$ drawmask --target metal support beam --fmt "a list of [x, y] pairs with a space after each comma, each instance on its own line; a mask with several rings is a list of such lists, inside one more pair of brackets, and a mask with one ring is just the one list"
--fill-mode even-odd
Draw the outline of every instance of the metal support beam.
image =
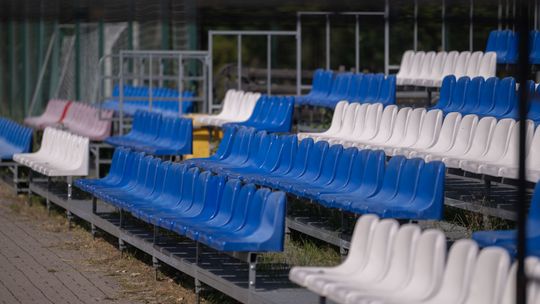
[[360, 32], [359, 17], [357, 14], [355, 17], [355, 71], [358, 73], [360, 70]]
[[242, 89], [242, 35], [240, 34], [238, 35], [237, 36], [237, 89], [240, 90]]
[[[527, 287], [527, 278], [525, 272], [525, 260], [527, 249], [526, 229], [527, 225], [526, 188], [526, 144], [527, 114], [528, 97], [529, 91], [524, 84], [519, 87], [520, 92], [519, 109], [519, 153], [518, 162], [519, 166], [518, 177], [518, 199], [516, 205], [518, 215], [517, 228], [517, 258], [518, 264], [516, 286], [516, 304], [522, 304], [526, 303]], [[528, 59], [529, 47], [529, 33], [528, 10], [525, 1], [521, 1], [519, 5], [518, 17], [514, 23], [517, 27], [519, 36], [518, 79], [519, 83], [523, 84], [528, 81], [530, 70]], [[516, 8], [514, 2], [514, 14], [516, 14]]]
[[81, 49], [80, 42], [81, 30], [80, 21], [81, 20], [77, 19], [75, 25], [75, 96], [76, 100], [80, 100], [81, 96], [81, 66], [80, 68], [81, 60]]
[[10, 73], [8, 78], [9, 80], [9, 90], [10, 94], [9, 98], [9, 112], [11, 116], [14, 114], [13, 108], [12, 106], [16, 99], [17, 78], [16, 67], [16, 52], [15, 37], [16, 33], [15, 28], [15, 21], [11, 20], [8, 24], [8, 61]]
[[472, 52], [474, 48], [473, 42], [474, 36], [474, 21], [473, 23], [474, 15], [474, 0], [470, 0], [469, 15], [469, 51], [471, 51]]
[[384, 19], [385, 17], [384, 38], [384, 72], [387, 76], [389, 73], [389, 29], [389, 0], [385, 0], [385, 12]]
[[24, 103], [22, 115], [26, 114], [30, 103], [31, 95], [31, 76], [32, 74], [30, 70], [32, 62], [30, 51], [30, 29], [31, 23], [29, 19], [24, 21], [23, 36], [22, 40], [23, 42], [23, 51], [24, 57], [23, 64], [24, 86], [24, 93], [23, 97]]
[[329, 15], [326, 15], [325, 30], [325, 37], [326, 37], [325, 41], [325, 45], [326, 63], [326, 67], [327, 69], [331, 69], [331, 62], [330, 45], [331, 35], [330, 30], [331, 32], [330, 26], [330, 22]]
[[301, 16], [297, 14], [296, 35], [296, 73], [297, 73], [296, 78], [296, 94], [297, 96], [301, 95], [301, 89], [302, 81], [301, 77], [302, 69], [302, 35]]
[[52, 45], [51, 66], [49, 92], [49, 99], [53, 98], [58, 86], [59, 75], [60, 71], [59, 69], [60, 55], [60, 50], [61, 46], [60, 43], [61, 39], [61, 35], [57, 19], [53, 23], [53, 32], [54, 38], [52, 39], [53, 47]]
[[418, 0], [414, 0], [414, 20], [413, 39], [413, 47], [414, 51], [417, 51], [418, 49]]
[[272, 39], [271, 35], [267, 35], [267, 80], [266, 78], [267, 84], [267, 94], [271, 96], [272, 76], [271, 78], [272, 60], [272, 47], [271, 42], [272, 44]]
[[446, 39], [446, 1], [444, 0], [442, 0], [441, 13], [441, 19], [442, 17], [441, 26], [441, 47], [443, 51], [446, 51], [447, 50]]

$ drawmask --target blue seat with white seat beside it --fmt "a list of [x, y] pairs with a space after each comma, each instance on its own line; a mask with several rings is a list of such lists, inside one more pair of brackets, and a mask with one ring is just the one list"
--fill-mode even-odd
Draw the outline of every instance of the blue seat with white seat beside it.
[[30, 152], [32, 141], [32, 136], [33, 132], [31, 128], [20, 125], [13, 121], [2, 117], [0, 117], [0, 161], [8, 161], [12, 160], [14, 154], [21, 153], [26, 153]]

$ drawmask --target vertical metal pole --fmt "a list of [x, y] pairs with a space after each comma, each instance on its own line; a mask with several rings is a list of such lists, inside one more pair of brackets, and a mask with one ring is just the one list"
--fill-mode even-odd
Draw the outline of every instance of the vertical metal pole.
[[474, 30], [474, 25], [473, 21], [474, 13], [474, 0], [470, 0], [469, 22], [469, 49], [472, 53], [473, 49], [474, 45], [473, 46]]
[[179, 65], [178, 69], [179, 77], [178, 89], [179, 93], [179, 114], [182, 115], [183, 113], [183, 102], [184, 82], [184, 73], [183, 56], [179, 54]]
[[[38, 27], [39, 36], [38, 41], [38, 51], [37, 62], [36, 66], [38, 71], [42, 68], [44, 57], [45, 32], [45, 27], [42, 15], [43, 5], [44, 5], [44, 1], [40, 1], [40, 15]], [[39, 98], [40, 106], [42, 103], [42, 92], [41, 88], [39, 88], [37, 93]], [[29, 116], [33, 113], [29, 113], [29, 115], [27, 116]]]
[[15, 30], [15, 21], [10, 20], [8, 26], [8, 61], [10, 73], [9, 77], [8, 77], [10, 85], [10, 96], [9, 105], [10, 105], [9, 109], [10, 115], [14, 115], [13, 106], [12, 106], [16, 99], [16, 90], [17, 86], [16, 75], [17, 75], [16, 70], [16, 59]]
[[537, 30], [538, 20], [538, 4], [537, 0], [535, 0], [534, 3], [534, 30]]
[[414, 38], [413, 43], [413, 47], [414, 51], [417, 51], [418, 49], [418, 0], [414, 0], [414, 32], [413, 34]]
[[526, 17], [527, 11], [526, 2], [524, 1], [519, 3], [519, 18], [514, 19], [518, 29], [519, 39], [518, 79], [521, 84], [519, 87], [520, 104], [519, 105], [519, 155], [518, 161], [519, 165], [518, 186], [518, 199], [516, 203], [516, 207], [518, 215], [517, 228], [518, 232], [517, 241], [517, 258], [518, 264], [516, 286], [516, 304], [522, 304], [526, 303], [527, 286], [527, 278], [525, 272], [525, 266], [524, 264], [527, 250], [526, 229], [527, 225], [526, 204], [526, 183], [525, 179], [526, 169], [526, 137], [528, 94], [528, 90], [525, 84], [529, 77], [530, 68], [528, 61], [529, 39], [529, 23]]
[[149, 56], [149, 91], [148, 89], [149, 95], [149, 111], [152, 112], [153, 106], [153, 57], [151, 53]]
[[238, 90], [241, 90], [242, 88], [242, 83], [241, 85], [242, 79], [242, 36], [243, 35], [239, 34], [237, 36], [237, 82], [238, 80], [237, 86]]
[[213, 34], [210, 30], [208, 33], [208, 59], [207, 57], [208, 63], [208, 82], [207, 86], [208, 94], [208, 109], [207, 109], [209, 114], [212, 113], [213, 107]]
[[442, 0], [441, 15], [442, 15], [441, 30], [441, 47], [443, 51], [446, 51], [446, 9], [445, 0]]
[[360, 71], [360, 32], [359, 19], [359, 15], [355, 15], [355, 70], [358, 74]]
[[326, 56], [326, 67], [329, 71], [331, 68], [331, 64], [330, 55], [331, 57], [330, 50], [330, 41], [331, 39], [330, 34], [331, 36], [330, 29], [330, 18], [329, 14], [326, 14], [326, 38], [325, 42], [326, 52], [325, 50]]
[[301, 22], [301, 16], [297, 14], [296, 41], [296, 74], [297, 72], [296, 79], [296, 94], [297, 96], [301, 95], [301, 89], [302, 81], [301, 77], [302, 67], [302, 55]]
[[76, 20], [75, 29], [75, 98], [78, 100], [82, 99], [81, 98], [81, 88], [80, 86], [81, 82], [81, 78], [80, 71], [81, 73], [80, 62], [81, 55], [80, 38], [80, 20], [78, 19]]
[[498, 12], [497, 16], [498, 20], [498, 30], [502, 30], [502, 15], [503, 9], [502, 4], [502, 0], [499, 0], [498, 3]]
[[50, 71], [51, 76], [49, 88], [49, 98], [55, 97], [53, 93], [57, 91], [59, 76], [60, 49], [61, 49], [60, 43], [61, 39], [59, 27], [57, 19], [53, 22], [54, 34], [54, 38], [53, 43], [51, 63], [50, 68], [51, 66], [51, 73]]
[[389, 71], [389, 43], [390, 45], [389, 38], [389, 0], [385, 0], [385, 12], [384, 16], [385, 20], [384, 37], [385, 42], [384, 49], [384, 72], [387, 76], [388, 75]]
[[267, 35], [267, 94], [270, 95], [271, 95], [271, 80], [271, 67], [272, 63], [271, 56], [272, 55], [271, 46], [272, 37], [271, 35]]
[[124, 130], [124, 114], [123, 110], [124, 100], [124, 57], [122, 52], [120, 52], [119, 73], [119, 126], [119, 134], [123, 136]]
[[24, 84], [24, 94], [23, 115], [26, 114], [30, 103], [31, 95], [31, 73], [30, 69], [31, 65], [30, 46], [30, 19], [26, 19], [24, 22], [23, 37], [22, 42], [23, 40], [23, 48], [24, 58], [23, 62]]

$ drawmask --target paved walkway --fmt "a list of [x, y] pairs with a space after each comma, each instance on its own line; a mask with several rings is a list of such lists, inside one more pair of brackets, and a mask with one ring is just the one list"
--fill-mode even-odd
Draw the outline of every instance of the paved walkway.
[[15, 214], [7, 207], [8, 203], [0, 201], [0, 303], [127, 303], [116, 299], [118, 283], [103, 273], [89, 271], [75, 262], [82, 259], [80, 251], [64, 249], [57, 245], [63, 243], [70, 236], [65, 233], [55, 233], [39, 229], [39, 225], [19, 215]]

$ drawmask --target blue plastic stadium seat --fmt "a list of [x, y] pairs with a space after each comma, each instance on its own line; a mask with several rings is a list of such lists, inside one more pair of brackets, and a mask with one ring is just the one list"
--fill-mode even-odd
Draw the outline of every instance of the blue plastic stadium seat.
[[247, 121], [239, 123], [231, 123], [223, 125], [225, 126], [241, 126], [254, 128], [254, 129], [259, 131], [278, 132], [282, 133], [291, 131], [292, 126], [292, 122], [294, 107], [294, 97], [269, 96], [263, 95], [256, 104], [252, 114]]
[[387, 105], [396, 104], [396, 76], [394, 75], [388, 75], [382, 82], [382, 83], [379, 95], [375, 102], [377, 102], [381, 103], [385, 106]]
[[540, 64], [540, 32], [538, 31], [532, 31], [531, 34], [531, 39], [530, 43], [531, 51], [530, 49], [529, 59], [531, 64]]
[[478, 106], [469, 113], [479, 115], [481, 116], [486, 115], [494, 108], [495, 104], [495, 94], [497, 87], [499, 83], [499, 79], [496, 77], [491, 77], [486, 80], [481, 87], [480, 92]]
[[509, 30], [502, 30], [500, 31], [497, 30], [490, 32], [487, 43], [485, 52], [495, 52], [497, 56], [497, 63], [502, 64], [513, 64], [517, 62], [517, 58], [518, 56], [517, 52], [518, 40], [516, 35], [513, 31]]
[[[466, 100], [467, 94], [469, 90], [468, 88], [471, 82], [469, 77], [465, 76], [458, 79], [454, 87], [448, 103], [445, 107], [441, 109], [444, 113], [454, 112], [458, 112], [464, 107]], [[439, 108], [438, 106], [433, 108]]]
[[333, 72], [329, 71], [326, 71], [322, 69], [317, 69], [314, 73], [313, 81], [311, 90], [308, 94], [300, 96], [295, 99], [295, 104], [298, 105], [310, 104], [311, 99], [317, 99], [326, 97], [329, 94], [332, 83], [333, 77]]
[[22, 153], [26, 153], [30, 152], [32, 140], [32, 129], [24, 126], [20, 125], [13, 121], [5, 118], [0, 117], [0, 160], [11, 160], [14, 154]]
[[480, 93], [485, 82], [483, 77], [474, 77], [470, 82], [465, 93], [465, 97], [463, 107], [457, 111], [463, 114], [467, 114], [474, 113], [474, 110], [477, 109], [480, 101]]
[[537, 124], [540, 123], [540, 86], [536, 88], [534, 93], [530, 99], [530, 104], [529, 109], [528, 118], [532, 120]]
[[114, 153], [109, 175], [101, 179], [80, 179], [75, 182], [76, 186], [109, 204], [128, 212], [139, 219], [198, 241], [219, 251], [273, 252], [283, 250], [285, 226], [286, 195], [282, 192], [273, 192], [264, 188], [258, 189], [252, 184], [242, 185], [238, 179], [227, 179], [223, 176], [213, 175], [209, 171], [203, 172], [196, 168], [190, 168], [184, 164], [173, 163], [148, 156], [119, 147]]
[[432, 109], [439, 109], [445, 111], [443, 110], [451, 106], [452, 95], [454, 90], [454, 88], [456, 85], [456, 77], [453, 75], [449, 75], [444, 77], [441, 87], [440, 92], [440, 96], [439, 100], [436, 105], [433, 106]]
[[128, 147], [140, 151], [155, 155], [180, 155], [192, 153], [192, 134], [193, 128], [191, 119], [168, 116], [164, 116], [159, 113], [141, 111], [137, 111], [134, 116], [132, 129], [127, 135], [109, 137], [104, 141], [112, 145]]
[[510, 77], [507, 77], [499, 81], [497, 85], [494, 98], [495, 100], [494, 106], [490, 111], [484, 115], [493, 116], [499, 118], [503, 117], [516, 107], [517, 100], [516, 91], [516, 83], [514, 78]]

